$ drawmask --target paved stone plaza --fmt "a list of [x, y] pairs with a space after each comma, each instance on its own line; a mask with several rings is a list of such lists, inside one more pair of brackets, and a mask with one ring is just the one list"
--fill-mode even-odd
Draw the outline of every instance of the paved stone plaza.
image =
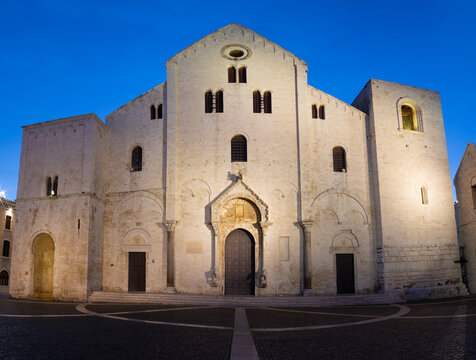
[[66, 303], [23, 301], [0, 298], [0, 359], [198, 359], [274, 359], [476, 359], [476, 296], [445, 300], [404, 304], [315, 308], [241, 308], [226, 307], [116, 304]]

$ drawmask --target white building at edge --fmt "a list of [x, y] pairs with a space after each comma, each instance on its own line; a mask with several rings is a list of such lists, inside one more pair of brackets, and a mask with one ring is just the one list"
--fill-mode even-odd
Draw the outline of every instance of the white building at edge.
[[85, 300], [92, 291], [143, 291], [152, 293], [171, 292], [194, 294], [305, 295], [392, 293], [400, 293], [409, 298], [426, 298], [466, 294], [457, 262], [459, 255], [448, 160], [439, 93], [410, 86], [370, 79], [351, 106], [307, 84], [307, 63], [262, 36], [238, 24], [230, 24], [200, 40], [166, 61], [167, 80], [108, 115], [104, 124], [94, 113], [24, 126], [16, 210], [15, 247], [12, 256], [10, 295], [17, 298], [50, 298], [66, 300]]

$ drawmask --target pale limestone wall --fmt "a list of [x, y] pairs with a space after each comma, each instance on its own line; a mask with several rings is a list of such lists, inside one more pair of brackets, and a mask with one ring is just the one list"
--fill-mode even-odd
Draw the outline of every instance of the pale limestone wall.
[[[15, 225], [16, 219], [14, 208], [14, 203], [8, 200], [0, 199], [0, 271], [6, 271], [9, 275], [9, 282], [11, 277], [11, 260], [13, 248], [13, 233]], [[10, 253], [8, 257], [3, 257], [3, 244], [4, 240], [9, 241], [10, 243]], [[12, 220], [10, 229], [5, 229], [5, 220], [7, 215], [11, 216]], [[0, 285], [0, 294], [8, 294], [9, 290], [9, 286]]]
[[[102, 246], [102, 222], [103, 200], [99, 197], [103, 195], [102, 162], [102, 152], [107, 142], [107, 127], [94, 115], [84, 115], [24, 127], [18, 195], [16, 234], [16, 246], [12, 260], [13, 264], [10, 290], [10, 294], [15, 297], [33, 297], [33, 263], [32, 244], [36, 234], [47, 233], [52, 237], [55, 247], [53, 281], [53, 297], [57, 299], [85, 300], [87, 292], [101, 287], [101, 273], [94, 273], [102, 263], [101, 252], [96, 250]], [[46, 176], [59, 176], [58, 196], [46, 197]]]
[[466, 265], [468, 284], [469, 289], [472, 294], [476, 293], [476, 210], [471, 187], [476, 185], [476, 146], [470, 142], [466, 149], [455, 177], [454, 181], [458, 202], [459, 226], [459, 232], [460, 238], [464, 247], [464, 254], [467, 261]]
[[[233, 26], [225, 31], [218, 31], [183, 51], [167, 62], [167, 94], [168, 99], [167, 120], [168, 129], [167, 220], [179, 220], [175, 231], [176, 257], [176, 291], [223, 293], [222, 285], [212, 289], [206, 282], [206, 277], [212, 266], [212, 234], [207, 222], [205, 204], [214, 199], [231, 184], [227, 174], [242, 173], [244, 182], [269, 205], [269, 221], [273, 224], [269, 227], [263, 256], [268, 283], [267, 288], [257, 289], [260, 294], [297, 293], [299, 289], [299, 230], [294, 224], [297, 220], [295, 200], [297, 184], [297, 175], [295, 65], [299, 74], [299, 85], [303, 88], [302, 99], [305, 99], [306, 69], [305, 64], [276, 45], [254, 33], [239, 26]], [[247, 137], [248, 159], [247, 163], [230, 163], [230, 141], [237, 133]], [[210, 89], [214, 92], [220, 89], [224, 90], [224, 113], [204, 114], [204, 92]], [[263, 92], [267, 90], [272, 91], [272, 114], [253, 114], [252, 93], [257, 89]], [[251, 56], [244, 60], [230, 60], [221, 55], [222, 47], [230, 44], [239, 44], [251, 49]], [[229, 65], [247, 66], [247, 83], [227, 83], [227, 69]], [[279, 261], [279, 236], [288, 236], [290, 245], [290, 260]], [[215, 261], [219, 265], [223, 251], [217, 248]], [[283, 204], [293, 204], [286, 211], [282, 211]], [[217, 273], [218, 278], [224, 277], [222, 273]]]
[[[445, 284], [457, 284], [453, 293], [459, 293], [461, 277], [458, 264], [453, 263], [458, 259], [457, 253], [451, 250], [454, 258], [445, 257], [441, 260], [441, 255], [447, 255], [447, 249], [457, 247], [457, 241], [445, 137], [439, 94], [428, 90], [372, 79], [363, 92], [372, 97], [366, 100], [362, 94], [355, 101], [356, 106], [369, 106], [369, 129], [371, 156], [371, 168], [374, 175], [373, 184], [377, 215], [377, 245], [384, 257], [379, 260], [379, 283], [387, 290], [397, 290], [408, 289], [414, 286], [425, 287], [445, 286]], [[423, 131], [403, 130], [398, 115], [398, 105], [401, 98], [413, 99], [421, 110], [423, 127]], [[401, 257], [400, 262], [387, 261], [386, 255], [388, 245], [392, 250], [396, 246], [403, 249], [409, 246], [430, 246], [433, 257], [417, 260], [413, 257]], [[405, 273], [419, 271], [421, 275], [416, 283], [405, 275]], [[424, 185], [428, 190], [428, 204], [422, 204], [421, 189]]]

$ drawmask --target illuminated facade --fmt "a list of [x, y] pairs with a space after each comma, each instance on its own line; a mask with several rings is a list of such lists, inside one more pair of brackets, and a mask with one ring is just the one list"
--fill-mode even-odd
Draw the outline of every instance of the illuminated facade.
[[106, 116], [106, 124], [92, 114], [24, 126], [17, 205], [20, 221], [17, 227], [11, 293], [13, 297], [36, 297], [83, 300], [93, 291], [134, 291], [206, 294], [237, 294], [263, 296], [307, 294], [311, 295], [393, 293], [412, 298], [438, 297], [465, 293], [458, 265], [453, 262], [459, 258], [447, 155], [439, 94], [428, 90], [371, 79], [351, 106], [307, 84], [307, 64], [284, 49], [241, 25], [231, 24], [203, 38], [168, 60], [166, 81]]
[[15, 202], [8, 200], [1, 196], [0, 197], [0, 217], [2, 220], [0, 231], [1, 236], [0, 238], [1, 242], [0, 255], [0, 294], [8, 294], [8, 289], [10, 277], [11, 258], [13, 233], [15, 216], [14, 217], [15, 207]]

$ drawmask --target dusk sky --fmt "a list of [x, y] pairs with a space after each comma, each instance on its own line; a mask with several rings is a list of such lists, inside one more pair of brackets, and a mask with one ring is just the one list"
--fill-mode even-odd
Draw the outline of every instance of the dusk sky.
[[5, 0], [0, 4], [0, 92], [3, 160], [0, 165], [0, 190], [5, 191], [8, 199], [16, 199], [22, 130], [20, 126], [81, 114], [96, 113], [101, 119], [119, 107], [166, 80], [165, 62], [179, 51], [218, 29], [232, 23], [238, 23], [269, 39], [308, 63], [308, 84], [350, 104], [370, 78], [374, 78], [428, 89], [440, 92], [452, 180], [468, 142], [476, 143], [476, 118], [471, 109], [476, 100], [476, 0], [352, 1], [276, 1], [272, 2], [138, 1], [45, 0], [41, 1]]

